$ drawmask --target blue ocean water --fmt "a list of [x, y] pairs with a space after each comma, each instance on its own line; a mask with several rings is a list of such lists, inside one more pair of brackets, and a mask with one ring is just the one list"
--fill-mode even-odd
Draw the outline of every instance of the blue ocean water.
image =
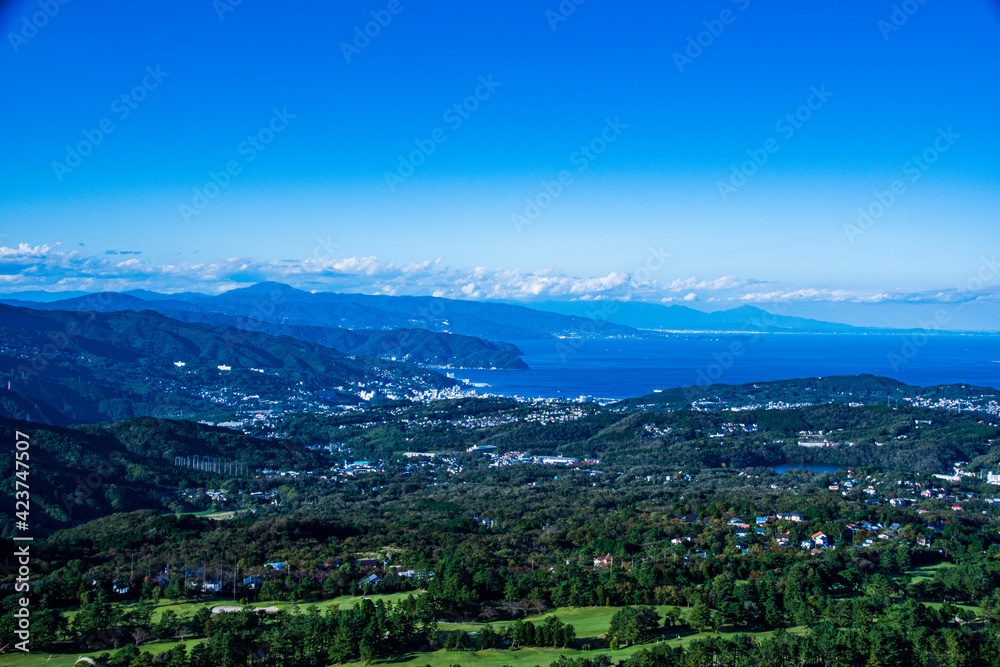
[[762, 335], [711, 335], [643, 340], [636, 339], [532, 341], [516, 341], [530, 370], [460, 370], [455, 377], [491, 385], [482, 392], [510, 395], [575, 398], [581, 396], [618, 399], [648, 394], [658, 389], [716, 382], [735, 384], [759, 381], [860, 373], [886, 376], [912, 385], [963, 383], [1000, 388], [1000, 335], [871, 335], [768, 334]]

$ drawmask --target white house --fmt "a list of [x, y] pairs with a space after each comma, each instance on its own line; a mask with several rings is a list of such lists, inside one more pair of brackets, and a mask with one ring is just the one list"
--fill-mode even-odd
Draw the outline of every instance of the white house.
[[593, 559], [593, 567], [596, 569], [610, 568], [613, 564], [613, 557], [609, 554], [603, 557], [598, 557]]

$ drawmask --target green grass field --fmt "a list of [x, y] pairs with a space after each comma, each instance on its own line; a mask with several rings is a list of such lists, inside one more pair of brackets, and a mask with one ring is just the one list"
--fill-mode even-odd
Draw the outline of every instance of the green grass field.
[[[0, 665], [16, 667], [73, 667], [80, 657], [95, 658], [106, 651], [66, 654], [51, 654], [46, 652], [30, 653], [26, 654], [17, 652], [4, 655], [0, 655]], [[141, 650], [156, 654], [164, 652], [182, 643], [189, 648], [204, 641], [204, 638], [182, 642], [178, 640], [172, 641], [158, 641], [141, 644]], [[88, 665], [84, 661], [80, 665]]]
[[[981, 612], [980, 606], [952, 603], [952, 606], [964, 610], [972, 612], [978, 616]], [[940, 609], [943, 603], [939, 602], [923, 602], [922, 604], [935, 609]]]
[[[153, 612], [152, 619], [154, 623], [158, 622], [163, 611], [170, 609], [180, 616], [190, 616], [203, 607], [229, 606], [240, 604], [235, 599], [219, 597], [208, 601], [194, 601], [161, 599]], [[299, 607], [303, 610], [310, 606], [316, 606], [323, 609], [335, 604], [343, 608], [354, 608], [364, 596], [341, 596], [336, 598], [319, 602], [299, 603]], [[289, 609], [296, 605], [286, 601], [258, 601], [251, 603], [251, 607], [276, 607], [280, 609]], [[383, 599], [395, 602], [412, 594], [417, 595], [422, 594], [422, 590], [410, 592], [392, 594], [381, 596], [371, 596], [372, 600]], [[64, 614], [68, 619], [72, 620], [79, 610], [72, 610], [64, 610]], [[120, 604], [123, 610], [130, 610], [137, 607], [138, 603]]]
[[933, 579], [937, 571], [942, 569], [954, 567], [954, 563], [942, 562], [934, 565], [913, 568], [905, 572], [902, 576], [909, 577], [910, 581], [915, 583], [921, 581]]
[[422, 594], [423, 590], [416, 591], [383, 595], [361, 596], [342, 596], [319, 603], [317, 606], [325, 608], [335, 604], [344, 609], [354, 608], [360, 601], [366, 597], [375, 601], [382, 600], [389, 601], [394, 603], [400, 600], [405, 599], [411, 594], [415, 596]]
[[[524, 619], [536, 623], [540, 622], [551, 616], [558, 616], [562, 621], [573, 625], [578, 638], [595, 638], [604, 634], [610, 625], [611, 617], [622, 607], [569, 607], [557, 609], [543, 614], [529, 616]], [[468, 623], [460, 624], [440, 623], [441, 630], [463, 630], [474, 632], [484, 624], [478, 623]], [[512, 621], [499, 621], [492, 624], [496, 629], [504, 628], [509, 625]], [[656, 606], [655, 608], [662, 618], [671, 607], [667, 606]], [[681, 608], [682, 617], [687, 609]]]
[[[67, 655], [63, 654], [35, 653], [10, 653], [0, 656], [0, 666], [51, 667], [72, 667], [80, 656], [94, 658], [105, 651]], [[161, 599], [153, 612], [152, 619], [154, 623], [158, 622], [163, 612], [169, 609], [181, 616], [192, 616], [199, 608], [239, 604], [231, 599], [220, 598], [209, 601], [190, 602], [183, 600], [173, 600]], [[305, 603], [299, 605], [302, 610], [314, 605], [322, 609], [338, 604], [342, 608], [354, 608], [364, 597], [362, 596], [342, 596], [316, 603]], [[142, 650], [158, 654], [182, 643], [190, 647], [205, 640], [196, 639], [182, 642], [178, 640], [149, 642], [141, 645]], [[289, 609], [293, 607], [293, 603], [281, 601], [258, 601], [250, 605], [254, 607], [276, 607], [280, 609]], [[378, 596], [372, 596], [373, 601], [381, 599], [395, 601], [406, 598], [411, 592]], [[63, 613], [71, 620], [79, 610], [68, 610]], [[137, 603], [119, 605], [125, 610], [134, 609]], [[413, 591], [412, 594], [419, 595], [424, 591]]]
[[[429, 653], [415, 653], [385, 662], [389, 664], [413, 667], [422, 667], [428, 664], [434, 667], [447, 667], [454, 664], [499, 667], [507, 664], [517, 667], [546, 666], [563, 654], [569, 657], [592, 655], [601, 652], [610, 653], [615, 661], [628, 657], [647, 644], [626, 647], [617, 651], [601, 650], [584, 651], [571, 649], [523, 648], [515, 651], [499, 650], [458, 652], [441, 650]], [[607, 632], [611, 618], [621, 607], [591, 607], [571, 608], [567, 607], [526, 618], [536, 623], [554, 614], [565, 622], [573, 624], [576, 630], [579, 646], [592, 639], [595, 646], [602, 643], [600, 638]], [[47, 667], [72, 667], [79, 655], [53, 655], [50, 661], [47, 653], [0, 655], [0, 666]], [[210, 604], [160, 601], [156, 614], [171, 608], [180, 613], [191, 614], [200, 607], [224, 604], [221, 600]], [[342, 596], [316, 605], [322, 608], [338, 603], [343, 609], [355, 606], [363, 597]], [[142, 644], [142, 650], [158, 653], [177, 645], [180, 641], [164, 641]], [[483, 625], [478, 623], [458, 624], [441, 623], [441, 630], [455, 630], [476, 631]], [[683, 646], [698, 637], [709, 637], [711, 633], [698, 633], [667, 640], [670, 645]], [[373, 600], [384, 599], [395, 600], [406, 597], [409, 593], [381, 596], [372, 596]], [[253, 606], [274, 606], [287, 609], [291, 603], [276, 603], [260, 602]], [[769, 631], [757, 633], [737, 633], [765, 637], [773, 634]], [[510, 624], [509, 620], [492, 624], [498, 629]], [[658, 606], [657, 610], [662, 616], [670, 607]], [[789, 632], [798, 633], [805, 632], [805, 628], [791, 628]], [[204, 639], [183, 642], [190, 647]], [[81, 654], [86, 657], [96, 657], [101, 652]], [[688, 609], [681, 608], [682, 616]]]

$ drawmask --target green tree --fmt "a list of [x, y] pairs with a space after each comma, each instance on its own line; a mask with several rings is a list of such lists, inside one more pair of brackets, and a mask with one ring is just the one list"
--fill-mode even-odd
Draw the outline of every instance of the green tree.
[[688, 616], [688, 623], [691, 628], [698, 632], [702, 631], [705, 627], [711, 625], [712, 619], [712, 614], [710, 609], [706, 603], [698, 603], [693, 607]]
[[482, 650], [490, 649], [495, 647], [499, 639], [498, 635], [492, 625], [487, 624], [481, 627], [477, 637], [476, 645], [477, 649]]
[[627, 606], [622, 608], [612, 616], [609, 629], [610, 634], [627, 644], [632, 644], [648, 640], [655, 632], [659, 625], [659, 614], [651, 607], [646, 606], [638, 607]]
[[161, 615], [160, 620], [155, 629], [156, 635], [161, 638], [169, 638], [176, 635], [180, 622], [177, 613], [172, 609], [165, 609]]
[[565, 648], [571, 645], [576, 639], [576, 634], [574, 626], [571, 624], [565, 624], [562, 629], [561, 644], [562, 648]]

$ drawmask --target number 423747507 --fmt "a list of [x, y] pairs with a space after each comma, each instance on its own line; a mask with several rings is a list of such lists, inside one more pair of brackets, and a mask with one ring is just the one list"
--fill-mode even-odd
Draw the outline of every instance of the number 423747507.
[[17, 430], [17, 437], [15, 459], [16, 459], [15, 484], [16, 509], [20, 510], [15, 513], [19, 521], [27, 521], [30, 507], [29, 501], [30, 499], [28, 477], [30, 470], [29, 459], [29, 436]]

